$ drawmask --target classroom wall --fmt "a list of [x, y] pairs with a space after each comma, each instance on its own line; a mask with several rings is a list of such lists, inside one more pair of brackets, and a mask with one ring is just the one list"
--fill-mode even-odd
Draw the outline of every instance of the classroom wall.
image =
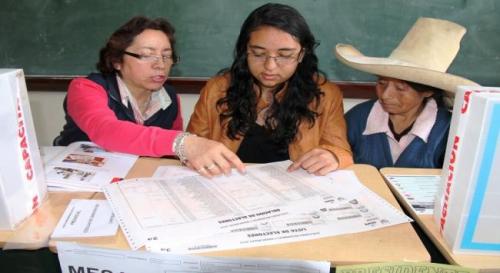
[[[208, 1], [164, 0], [136, 1], [129, 0], [115, 1], [86, 0], [82, 1], [68, 0], [46, 0], [42, 1], [24, 0], [3, 0], [0, 14], [0, 67], [19, 67], [24, 69], [26, 75], [50, 76], [65, 75], [71, 76], [86, 75], [95, 68], [99, 50], [112, 32], [132, 16], [141, 14], [153, 17], [160, 16], [168, 18], [176, 28], [177, 48], [182, 61], [172, 69], [170, 77], [210, 77], [231, 63], [234, 44], [242, 22], [253, 9], [269, 1], [265, 0], [212, 0]], [[350, 68], [337, 61], [332, 51], [337, 43], [354, 44], [360, 51], [369, 56], [388, 56], [420, 16], [447, 19], [465, 26], [468, 30], [462, 41], [460, 50], [449, 72], [469, 78], [483, 85], [499, 86], [500, 56], [500, 0], [435, 0], [431, 1], [413, 0], [277, 0], [297, 8], [305, 18], [320, 44], [316, 49], [320, 69], [326, 72], [330, 79], [338, 81], [349, 81], [372, 82], [375, 77]]]
[[[50, 92], [30, 91], [28, 94], [37, 136], [38, 144], [40, 146], [51, 146], [55, 136], [58, 135], [64, 124], [64, 113], [62, 105], [66, 92]], [[184, 128], [186, 127], [199, 95], [197, 94], [180, 94], [182, 114], [184, 122]], [[365, 100], [359, 99], [344, 99], [344, 105], [346, 111], [358, 103]]]

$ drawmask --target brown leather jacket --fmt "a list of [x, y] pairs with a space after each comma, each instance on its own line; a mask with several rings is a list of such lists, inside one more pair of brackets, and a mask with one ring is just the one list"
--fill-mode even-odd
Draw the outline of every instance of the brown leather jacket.
[[[320, 86], [324, 94], [321, 98], [319, 105], [313, 109], [320, 114], [311, 129], [309, 123], [303, 122], [299, 125], [298, 136], [289, 146], [289, 154], [292, 161], [296, 160], [305, 153], [315, 148], [323, 148], [333, 153], [339, 161], [339, 168], [347, 167], [353, 163], [352, 154], [346, 135], [346, 125], [344, 117], [342, 94], [338, 87], [334, 83], [327, 82]], [[233, 140], [228, 137], [226, 131], [226, 127], [220, 121], [219, 117], [220, 111], [217, 110], [216, 104], [219, 99], [225, 96], [230, 80], [228, 74], [220, 76], [217, 76], [209, 80], [202, 90], [194, 111], [190, 119], [187, 130], [194, 134], [221, 142], [234, 152], [238, 150], [243, 137]], [[260, 100], [257, 106], [257, 112], [268, 106], [267, 102]], [[312, 102], [311, 107], [315, 107], [315, 102]]]

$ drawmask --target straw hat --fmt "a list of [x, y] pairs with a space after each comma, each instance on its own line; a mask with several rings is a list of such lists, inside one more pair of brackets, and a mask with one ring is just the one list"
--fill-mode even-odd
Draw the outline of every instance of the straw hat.
[[337, 58], [345, 64], [355, 69], [377, 75], [409, 81], [431, 86], [450, 92], [448, 95], [454, 95], [455, 89], [458, 85], [470, 85], [477, 86], [478, 84], [465, 78], [447, 73], [446, 71], [458, 53], [460, 46], [460, 41], [466, 32], [465, 28], [455, 23], [444, 20], [429, 18], [419, 18], [397, 47], [387, 58], [369, 57], [364, 55], [351, 45], [341, 44], [337, 44], [335, 49]]

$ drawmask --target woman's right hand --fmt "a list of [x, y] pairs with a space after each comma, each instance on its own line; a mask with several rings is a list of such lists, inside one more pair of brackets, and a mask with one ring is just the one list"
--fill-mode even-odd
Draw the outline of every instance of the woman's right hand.
[[238, 156], [221, 143], [206, 138], [190, 135], [185, 137], [184, 144], [185, 154], [187, 159], [186, 166], [196, 171], [206, 177], [211, 177], [223, 174], [229, 175], [233, 166], [241, 173], [245, 173], [245, 166], [238, 157]]

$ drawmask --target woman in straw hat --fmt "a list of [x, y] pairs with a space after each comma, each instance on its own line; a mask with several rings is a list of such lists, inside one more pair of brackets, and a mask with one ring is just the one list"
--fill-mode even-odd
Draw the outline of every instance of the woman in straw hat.
[[378, 99], [359, 104], [346, 113], [346, 120], [348, 128], [348, 137], [356, 163], [370, 164], [378, 168], [395, 166], [395, 167], [441, 168], [443, 162], [451, 116], [450, 112], [444, 102], [453, 96], [456, 85], [478, 85], [470, 80], [445, 72], [458, 52], [461, 40], [467, 29], [450, 21], [429, 18], [419, 18], [396, 49], [386, 58], [367, 57], [350, 45], [340, 44], [336, 45], [336, 56], [343, 63], [355, 69], [377, 75], [376, 92]]

